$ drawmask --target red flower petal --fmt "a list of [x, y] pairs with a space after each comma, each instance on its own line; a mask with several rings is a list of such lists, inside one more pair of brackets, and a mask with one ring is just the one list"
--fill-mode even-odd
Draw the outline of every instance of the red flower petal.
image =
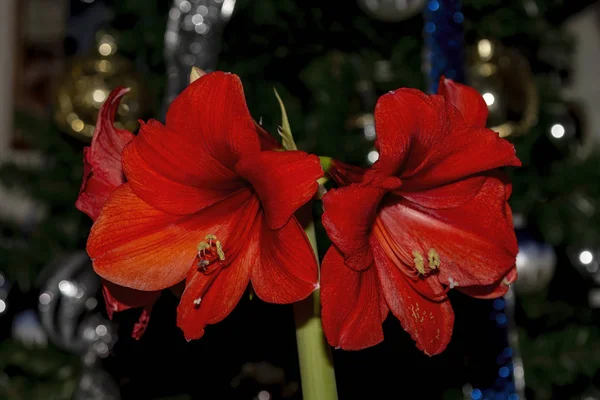
[[322, 218], [322, 222], [331, 240], [344, 255], [346, 264], [357, 270], [363, 270], [369, 267], [373, 262], [373, 257], [368, 242], [369, 233], [377, 212], [378, 206], [385, 193], [384, 189], [373, 187], [366, 187], [353, 184], [352, 185], [328, 191], [323, 198], [324, 213]]
[[254, 122], [257, 133], [259, 137], [261, 150], [272, 150], [283, 149], [282, 145], [268, 132], [260, 125], [258, 123]]
[[129, 131], [115, 128], [114, 123], [115, 116], [121, 99], [130, 89], [119, 87], [112, 91], [105, 102], [101, 107], [90, 147], [84, 148], [84, 175], [78, 198], [75, 205], [80, 210], [95, 220], [106, 200], [115, 189], [125, 181], [121, 165], [121, 153], [126, 144], [133, 140], [133, 134]]
[[382, 322], [387, 314], [387, 306], [381, 307], [383, 298], [379, 291], [376, 269], [372, 268], [360, 272], [349, 268], [345, 265], [342, 254], [332, 245], [323, 259], [321, 284], [322, 282], [321, 296], [323, 329], [330, 345], [347, 350], [358, 350], [373, 346], [379, 343], [383, 340]]
[[235, 173], [215, 160], [205, 148], [198, 137], [191, 141], [189, 137], [172, 131], [155, 120], [141, 126], [139, 135], [123, 151], [123, 165], [130, 187], [135, 194], [154, 207], [168, 213], [182, 215], [194, 213], [219, 201], [236, 190], [242, 188], [244, 184]]
[[459, 291], [471, 297], [483, 299], [494, 299], [505, 295], [508, 291], [511, 284], [517, 280], [517, 271], [515, 266], [499, 281], [494, 284], [485, 286], [457, 287]]
[[105, 300], [108, 317], [112, 320], [114, 312], [118, 312], [134, 308], [143, 307], [142, 312], [132, 332], [132, 336], [136, 339], [140, 339], [144, 332], [149, 322], [151, 310], [154, 304], [160, 295], [160, 291], [154, 291], [150, 292], [137, 290], [117, 285], [103, 279], [103, 295]]
[[315, 254], [302, 228], [295, 217], [280, 229], [274, 230], [269, 229], [266, 223], [261, 218], [257, 222], [258, 226], [256, 229], [259, 236], [251, 238], [260, 244], [260, 260], [254, 266], [251, 279], [254, 290], [258, 297], [267, 302], [281, 304], [292, 303], [304, 299], [318, 287], [318, 269]]
[[377, 144], [381, 156], [372, 168], [386, 175], [398, 175], [403, 179], [403, 191], [415, 191], [432, 188], [458, 180], [477, 173], [503, 166], [519, 166], [520, 162], [516, 157], [513, 145], [507, 141], [498, 137], [497, 133], [485, 128], [468, 128], [456, 108], [439, 95], [427, 96], [415, 90], [401, 89], [381, 97], [376, 105], [375, 116], [377, 127]]
[[191, 271], [186, 282], [186, 288], [181, 298], [177, 311], [177, 325], [183, 332], [185, 337], [188, 341], [201, 338], [204, 334], [206, 325], [220, 322], [234, 309], [246, 289], [249, 282], [252, 268], [259, 259], [259, 242], [252, 240], [245, 240], [245, 246], [226, 267], [208, 275], [195, 271]]
[[386, 229], [394, 239], [396, 248], [401, 249], [402, 262], [413, 265], [411, 254], [418, 251], [426, 260], [431, 249], [435, 250], [440, 261], [438, 277], [441, 283], [449, 285], [453, 282], [460, 287], [490, 285], [502, 278], [514, 265], [518, 249], [515, 236], [511, 226], [511, 216], [506, 207], [505, 186], [503, 182], [495, 177], [489, 176], [478, 194], [469, 201], [456, 208], [435, 210], [424, 208], [403, 199], [389, 199], [378, 215]]
[[107, 202], [92, 229], [87, 246], [88, 252], [93, 261], [94, 268], [100, 276], [116, 284], [146, 291], [159, 290], [172, 286], [183, 280], [197, 254], [197, 244], [202, 241], [207, 234], [215, 234], [222, 241], [226, 254], [228, 246], [236, 245], [235, 235], [237, 230], [241, 231], [247, 216], [254, 217], [258, 211], [258, 203], [249, 191], [243, 190], [208, 208], [199, 213], [183, 217], [165, 213], [151, 207], [132, 192], [128, 184], [124, 184], [113, 193]]
[[236, 169], [239, 174], [250, 182], [261, 200], [268, 225], [271, 229], [278, 229], [287, 223], [296, 210], [311, 199], [318, 189], [317, 180], [324, 175], [317, 156], [298, 151], [263, 151], [261, 152], [243, 157], [236, 165]]
[[409, 283], [409, 279], [390, 261], [383, 250], [378, 244], [376, 240], [371, 240], [382, 292], [392, 313], [399, 319], [404, 329], [409, 333], [419, 349], [431, 356], [441, 353], [447, 346], [451, 338], [453, 328], [454, 314], [448, 298], [439, 301], [432, 301], [420, 295], [418, 291], [426, 293], [431, 292], [438, 293], [443, 292], [441, 285], [433, 278], [419, 279]]
[[260, 151], [260, 144], [255, 125], [247, 107], [240, 79], [235, 75], [218, 71], [204, 75], [191, 84], [172, 102], [166, 117], [166, 126], [180, 134], [182, 142], [187, 143], [199, 142], [204, 145], [210, 155], [224, 165], [233, 170], [236, 163], [241, 155]]
[[485, 175], [478, 174], [468, 178], [444, 185], [429, 189], [418, 191], [406, 191], [402, 188], [398, 189], [395, 193], [415, 203], [427, 208], [436, 209], [455, 208], [465, 203], [473, 198], [480, 190], [487, 178]]
[[334, 180], [337, 184], [341, 186], [345, 186], [354, 183], [360, 183], [366, 170], [365, 168], [354, 166], [338, 160], [332, 160], [330, 169], [329, 169], [328, 173]]
[[441, 76], [437, 93], [443, 96], [460, 111], [468, 127], [484, 128], [486, 125], [486, 121], [489, 113], [488, 108], [483, 98], [479, 92], [473, 88], [453, 81]]

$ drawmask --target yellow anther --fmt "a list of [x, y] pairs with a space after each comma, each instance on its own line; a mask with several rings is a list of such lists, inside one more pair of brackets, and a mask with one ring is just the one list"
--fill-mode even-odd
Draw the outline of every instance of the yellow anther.
[[413, 252], [415, 267], [418, 271], [420, 273], [423, 275], [425, 274], [424, 261], [423, 256], [419, 253], [420, 252], [414, 251]]
[[436, 269], [440, 266], [441, 262], [439, 255], [435, 249], [431, 248], [428, 253], [429, 267], [431, 269]]
[[206, 234], [205, 240], [215, 240], [217, 239], [216, 235], [212, 234], [208, 234], [207, 236]]
[[200, 242], [197, 247], [198, 251], [198, 252], [202, 252], [208, 249], [211, 246], [206, 242]]
[[224, 261], [225, 259], [225, 254], [223, 250], [221, 242], [217, 240], [215, 243], [218, 256], [221, 261]]

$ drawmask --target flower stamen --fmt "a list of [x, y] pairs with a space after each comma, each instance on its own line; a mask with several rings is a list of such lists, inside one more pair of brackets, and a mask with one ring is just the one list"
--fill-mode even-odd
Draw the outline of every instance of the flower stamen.
[[441, 263], [440, 257], [436, 250], [434, 248], [430, 248], [428, 254], [429, 268], [433, 270], [439, 268], [439, 267]]
[[222, 243], [218, 240], [216, 235], [212, 234], [208, 234], [205, 238], [206, 241], [200, 242], [197, 247], [198, 252], [197, 255], [198, 261], [196, 265], [200, 271], [206, 274], [214, 272], [216, 268], [209, 269], [208, 267], [216, 262], [222, 267], [221, 263], [225, 260], [225, 254]]

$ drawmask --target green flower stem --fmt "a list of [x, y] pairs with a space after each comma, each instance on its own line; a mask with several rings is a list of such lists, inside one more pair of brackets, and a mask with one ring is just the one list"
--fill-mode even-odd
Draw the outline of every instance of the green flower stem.
[[332, 165], [332, 159], [331, 157], [323, 156], [319, 156], [320, 162], [323, 169], [326, 174], [330, 169]]
[[[302, 385], [303, 400], [338, 400], [335, 375], [329, 344], [325, 340], [320, 315], [320, 309], [319, 290], [315, 290], [309, 298], [294, 304], [294, 308], [296, 327], [296, 334]], [[314, 222], [312, 218], [305, 228], [306, 233], [317, 256], [317, 247]]]

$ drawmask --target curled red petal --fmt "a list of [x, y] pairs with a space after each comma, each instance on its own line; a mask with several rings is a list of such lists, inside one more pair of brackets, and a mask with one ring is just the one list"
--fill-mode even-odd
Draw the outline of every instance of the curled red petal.
[[517, 270], [515, 266], [501, 279], [497, 282], [490, 285], [484, 286], [456, 287], [459, 291], [471, 297], [483, 299], [494, 299], [506, 295], [509, 289], [511, 284], [515, 282], [517, 278]]
[[90, 147], [84, 148], [84, 174], [78, 197], [75, 206], [95, 221], [106, 200], [114, 190], [125, 181], [121, 163], [121, 153], [123, 149], [133, 138], [133, 134], [127, 130], [119, 129], [114, 126], [114, 119], [122, 97], [130, 90], [119, 86], [111, 92], [99, 112], [96, 126]]
[[422, 296], [419, 292], [433, 292], [438, 293], [444, 290], [434, 277], [420, 278], [409, 283], [408, 278], [390, 260], [375, 238], [371, 240], [382, 292], [391, 311], [400, 321], [404, 329], [409, 333], [419, 349], [429, 356], [438, 354], [445, 350], [451, 338], [454, 320], [454, 313], [447, 296], [436, 302]]
[[373, 346], [379, 343], [383, 340], [382, 322], [387, 314], [387, 306], [380, 292], [376, 269], [370, 268], [364, 271], [356, 271], [345, 266], [342, 254], [332, 245], [323, 259], [321, 283], [321, 296], [323, 329], [330, 345], [334, 347], [349, 350], [358, 350]]
[[307, 237], [296, 218], [291, 218], [281, 229], [271, 230], [261, 218], [256, 222], [260, 225], [256, 230], [259, 236], [251, 239], [260, 243], [260, 253], [259, 262], [254, 264], [251, 280], [255, 292], [260, 299], [269, 303], [286, 304], [296, 302], [309, 296], [318, 286], [318, 268], [315, 254]]
[[349, 186], [329, 190], [323, 198], [324, 213], [322, 219], [323, 225], [332, 241], [343, 254], [347, 265], [357, 270], [363, 270], [369, 267], [373, 262], [372, 252], [368, 244], [368, 237], [380, 202], [387, 191], [378, 187], [362, 186], [355, 184]]
[[375, 112], [377, 135], [377, 143], [380, 153], [379, 159], [372, 168], [386, 175], [397, 175], [403, 180], [403, 191], [419, 191], [454, 182], [478, 173], [504, 166], [520, 166], [520, 161], [516, 158], [514, 146], [507, 141], [498, 137], [497, 133], [485, 128], [472, 128], [466, 125], [459, 111], [443, 97], [438, 95], [427, 96], [417, 90], [401, 89], [380, 97]]
[[200, 138], [190, 142], [190, 137], [174, 132], [156, 121], [151, 121], [141, 126], [139, 135], [123, 151], [123, 167], [132, 191], [149, 204], [158, 209], [168, 213], [180, 215], [190, 214], [203, 209], [221, 200], [233, 192], [244, 187], [244, 183], [237, 174], [212, 157], [202, 144]]
[[180, 140], [186, 143], [198, 143], [203, 145], [210, 156], [223, 165], [233, 170], [240, 156], [246, 154], [260, 152], [260, 141], [256, 130], [255, 123], [250, 114], [245, 100], [242, 83], [237, 75], [216, 71], [202, 76], [188, 86], [170, 105], [166, 118], [166, 126], [181, 135]]
[[357, 183], [361, 182], [366, 169], [361, 167], [351, 165], [341, 161], [337, 160], [332, 160], [330, 169], [327, 173], [331, 176], [336, 183], [341, 186], [345, 186], [353, 183]]
[[134, 308], [143, 308], [138, 320], [133, 328], [132, 337], [136, 339], [140, 339], [146, 329], [150, 319], [150, 315], [154, 304], [160, 295], [160, 291], [155, 291], [149, 292], [137, 290], [117, 285], [103, 279], [103, 284], [102, 289], [108, 315], [111, 320], [115, 312], [123, 311]]
[[441, 76], [437, 93], [443, 96], [454, 106], [459, 110], [467, 125], [471, 127], [482, 128], [486, 127], [486, 121], [489, 113], [487, 105], [479, 92], [473, 88], [456, 82]]
[[260, 198], [268, 226], [272, 229], [277, 229], [285, 225], [296, 211], [313, 197], [318, 188], [317, 180], [323, 176], [323, 171], [317, 156], [298, 151], [263, 151], [259, 153], [245, 156], [236, 164], [236, 171], [250, 183]]

